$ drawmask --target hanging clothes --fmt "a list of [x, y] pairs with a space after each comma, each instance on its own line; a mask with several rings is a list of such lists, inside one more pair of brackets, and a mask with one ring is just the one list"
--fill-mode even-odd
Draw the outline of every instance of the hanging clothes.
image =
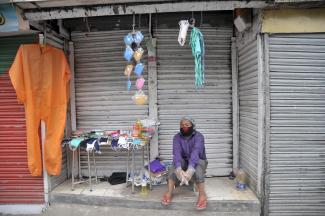
[[195, 86], [198, 87], [202, 87], [205, 81], [204, 70], [205, 69], [204, 60], [205, 51], [203, 35], [199, 29], [195, 27], [193, 27], [191, 32], [190, 41], [190, 45], [192, 49], [192, 54], [194, 58], [195, 66]]
[[69, 98], [69, 91], [70, 69], [63, 51], [48, 45], [42, 46], [38, 44], [32, 44], [28, 45], [21, 45], [17, 53], [14, 61], [9, 71], [10, 78], [16, 91], [17, 97], [19, 102], [24, 103], [25, 109], [27, 136], [27, 142], [28, 164], [29, 170], [32, 176], [42, 176], [42, 157], [39, 133], [40, 120], [44, 120], [46, 127], [46, 134], [44, 148], [45, 167], [49, 175], [60, 175], [61, 171], [61, 162], [62, 158], [61, 145], [61, 140], [63, 136], [65, 127], [67, 106]]

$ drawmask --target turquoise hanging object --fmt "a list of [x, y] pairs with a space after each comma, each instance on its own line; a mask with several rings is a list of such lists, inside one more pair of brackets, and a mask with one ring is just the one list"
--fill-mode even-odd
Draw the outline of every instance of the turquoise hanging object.
[[130, 91], [131, 89], [131, 85], [132, 85], [130, 80], [128, 80], [127, 83], [127, 90]]
[[190, 45], [192, 49], [192, 54], [194, 58], [195, 66], [195, 86], [198, 87], [202, 87], [205, 81], [204, 70], [204, 59], [205, 51], [203, 35], [199, 29], [195, 27], [192, 28], [190, 39]]

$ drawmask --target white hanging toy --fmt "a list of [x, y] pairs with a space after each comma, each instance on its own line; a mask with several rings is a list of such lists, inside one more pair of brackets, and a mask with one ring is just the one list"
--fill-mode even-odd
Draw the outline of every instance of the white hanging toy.
[[179, 23], [180, 29], [178, 39], [179, 44], [182, 46], [184, 46], [186, 40], [187, 32], [189, 27], [189, 23], [188, 20], [181, 20]]

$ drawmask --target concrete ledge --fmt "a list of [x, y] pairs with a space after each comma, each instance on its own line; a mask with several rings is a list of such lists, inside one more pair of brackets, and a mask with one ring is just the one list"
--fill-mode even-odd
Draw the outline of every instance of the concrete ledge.
[[[83, 206], [95, 206], [113, 208], [117, 208], [133, 209], [149, 209], [153, 211], [157, 210], [160, 212], [165, 210], [171, 214], [171, 212], [188, 212], [195, 210], [198, 193], [193, 192], [193, 187], [177, 187], [174, 191], [173, 199], [171, 205], [166, 207], [161, 204], [162, 197], [166, 190], [167, 185], [154, 186], [152, 191], [149, 192], [147, 196], [141, 196], [139, 187], [135, 187], [135, 193], [131, 193], [131, 188], [126, 186], [125, 184], [111, 185], [107, 182], [101, 182], [93, 185], [93, 191], [90, 191], [87, 183], [76, 185], [75, 190], [71, 191], [71, 180], [68, 180], [56, 188], [50, 195], [50, 203], [54, 204], [68, 205], [74, 204]], [[236, 190], [234, 181], [227, 178], [220, 178], [207, 178], [205, 187], [208, 198], [208, 206], [205, 212], [210, 212], [211, 214], [224, 212], [230, 215], [242, 215], [255, 216], [260, 215], [260, 203], [253, 192], [249, 189], [242, 191]]]
[[[186, 211], [190, 210], [192, 211], [195, 207], [195, 203], [189, 200], [183, 202], [177, 201], [166, 207], [161, 204], [160, 200], [154, 201], [150, 200], [146, 201], [142, 200], [134, 200], [128, 199], [103, 196], [82, 195], [64, 194], [51, 194], [51, 201], [54, 203], [77, 204], [87, 205], [102, 206], [116, 207], [148, 209], [165, 210], [179, 210]], [[222, 200], [208, 200], [208, 206], [206, 211], [221, 212], [253, 212], [258, 213], [255, 215], [259, 215], [260, 209], [260, 205], [258, 201], [254, 201]]]

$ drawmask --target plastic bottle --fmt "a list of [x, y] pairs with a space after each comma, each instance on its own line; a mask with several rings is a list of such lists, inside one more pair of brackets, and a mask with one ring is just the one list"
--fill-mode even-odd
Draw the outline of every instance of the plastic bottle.
[[141, 195], [146, 197], [148, 195], [148, 191], [147, 182], [144, 180], [142, 180], [141, 189], [140, 195], [141, 193]]

